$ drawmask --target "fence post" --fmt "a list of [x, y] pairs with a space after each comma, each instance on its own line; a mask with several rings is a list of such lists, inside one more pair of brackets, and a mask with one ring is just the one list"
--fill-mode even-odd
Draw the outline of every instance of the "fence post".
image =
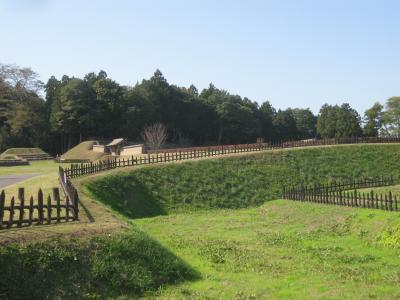
[[393, 192], [389, 191], [389, 210], [392, 211], [393, 209], [393, 204], [392, 193]]
[[43, 193], [41, 189], [39, 189], [38, 194], [38, 224], [42, 224], [43, 222]]
[[66, 209], [65, 207], [66, 211], [66, 222], [69, 222], [69, 217], [70, 211], [69, 213], [70, 206], [69, 201], [70, 203], [70, 200], [68, 196], [66, 196]]
[[79, 218], [78, 217], [79, 209], [78, 207], [79, 197], [76, 189], [74, 189], [74, 204], [73, 202], [74, 208], [74, 219], [76, 222]]
[[13, 224], [14, 212], [14, 208], [15, 202], [14, 197], [12, 197], [10, 206], [9, 217], [8, 225], [6, 226], [11, 227]]
[[29, 211], [29, 215], [28, 224], [31, 225], [32, 225], [33, 218], [34, 206], [33, 201], [34, 203], [33, 198], [33, 196], [30, 197]]
[[51, 222], [52, 207], [51, 206], [51, 199], [50, 195], [48, 195], [47, 204], [47, 224], [50, 224]]
[[379, 203], [377, 202], [376, 201], [374, 205], [374, 193], [372, 189], [370, 193], [371, 199], [371, 204], [372, 208], [375, 208], [375, 205], [377, 209], [378, 207], [379, 209], [378, 205], [375, 204]]
[[23, 222], [24, 212], [24, 204], [25, 206], [24, 199], [24, 188], [19, 188], [18, 191], [18, 198], [20, 203], [19, 218], [18, 227], [21, 227]]
[[60, 221], [61, 210], [60, 201], [59, 189], [57, 188], [53, 188], [53, 197], [56, 202], [56, 209], [57, 223], [61, 222]]
[[0, 228], [2, 228], [3, 224], [4, 213], [5, 199], [5, 192], [3, 189], [0, 195]]

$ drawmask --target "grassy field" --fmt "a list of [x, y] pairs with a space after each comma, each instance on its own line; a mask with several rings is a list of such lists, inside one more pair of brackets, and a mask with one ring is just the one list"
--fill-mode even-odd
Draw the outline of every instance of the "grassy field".
[[[162, 165], [155, 165], [115, 170], [73, 180], [81, 193], [81, 200], [97, 220], [93, 223], [68, 226], [54, 226], [60, 233], [84, 237], [76, 240], [44, 241], [37, 244], [7, 246], [0, 249], [0, 265], [7, 276], [0, 277], [0, 293], [16, 298], [28, 295], [40, 298], [44, 295], [40, 290], [30, 288], [43, 283], [49, 287], [47, 292], [50, 298], [193, 299], [400, 299], [400, 213], [279, 200], [283, 186], [302, 183], [327, 182], [334, 179], [391, 175], [398, 181], [400, 174], [400, 145], [353, 145], [277, 151]], [[28, 282], [15, 289], [11, 282]], [[39, 275], [29, 281], [33, 269]], [[50, 165], [38, 165], [37, 168], [52, 169]], [[31, 233], [36, 233], [42, 228], [35, 228]], [[119, 229], [125, 233], [113, 233]], [[123, 226], [121, 219], [127, 221]]]
[[[163, 299], [398, 299], [400, 295], [398, 287], [400, 283], [400, 214], [377, 211], [293, 202], [285, 200], [273, 200], [258, 208], [235, 210], [220, 210], [187, 214], [181, 214], [136, 220], [136, 224], [178, 257], [189, 263], [201, 275], [202, 279], [164, 288], [154, 295], [148, 296]], [[392, 242], [397, 238], [397, 243]]]
[[369, 298], [386, 299], [398, 299], [400, 295], [400, 214], [380, 211], [304, 203], [281, 200], [265, 201], [279, 198], [283, 187], [304, 182], [309, 184], [339, 179], [392, 175], [398, 180], [400, 173], [400, 145], [353, 145], [345, 146], [268, 152], [236, 157], [231, 157], [110, 172], [105, 176], [97, 175], [87, 179], [84, 185], [86, 192], [133, 222], [199, 273], [202, 278], [175, 286], [167, 286], [145, 295], [149, 298], [176, 299], [363, 299]]
[[8, 198], [13, 195], [16, 196], [18, 191], [19, 187], [25, 187], [25, 194], [28, 196], [33, 195], [37, 195], [39, 188], [41, 188], [46, 196], [52, 192], [52, 187], [59, 187], [58, 178], [58, 169], [60, 165], [64, 167], [70, 166], [67, 164], [58, 164], [51, 160], [46, 160], [44, 161], [34, 161], [30, 162], [30, 165], [23, 166], [5, 167], [0, 167], [0, 176], [4, 176], [18, 174], [37, 174], [38, 176], [32, 178], [6, 187], [4, 189]]

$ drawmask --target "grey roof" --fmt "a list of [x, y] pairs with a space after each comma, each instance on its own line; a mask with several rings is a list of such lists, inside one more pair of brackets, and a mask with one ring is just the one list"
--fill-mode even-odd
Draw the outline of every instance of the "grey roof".
[[115, 146], [124, 142], [124, 139], [122, 138], [118, 138], [113, 140], [111, 140], [113, 141], [106, 145], [107, 146]]

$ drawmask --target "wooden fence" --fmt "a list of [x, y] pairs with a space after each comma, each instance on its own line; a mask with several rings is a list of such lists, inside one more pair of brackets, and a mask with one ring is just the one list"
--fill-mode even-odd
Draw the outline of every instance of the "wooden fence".
[[71, 181], [67, 176], [64, 170], [60, 165], [59, 170], [59, 182], [62, 189], [66, 198], [66, 201], [67, 205], [74, 207], [73, 208], [75, 220], [78, 220], [79, 214], [79, 198], [77, 189], [74, 187]]
[[0, 229], [15, 227], [20, 227], [34, 225], [40, 225], [54, 223], [59, 223], [63, 221], [68, 222], [72, 220], [78, 220], [78, 209], [77, 202], [71, 205], [71, 201], [67, 198], [64, 203], [60, 198], [59, 188], [53, 188], [52, 192], [52, 196], [48, 195], [47, 199], [45, 199], [42, 190], [39, 189], [36, 200], [32, 195], [28, 201], [26, 201], [24, 188], [19, 188], [18, 191], [17, 202], [14, 196], [12, 196], [10, 201], [6, 202], [6, 195], [3, 189], [0, 195]]
[[63, 170], [67, 179], [95, 173], [107, 170], [124, 167], [167, 162], [193, 159], [239, 153], [264, 151], [268, 150], [288, 148], [326, 145], [347, 144], [370, 143], [400, 143], [400, 138], [350, 138], [334, 139], [314, 140], [316, 139], [289, 142], [267, 143], [246, 144], [234, 145], [227, 145], [204, 147], [172, 149], [166, 149], [148, 152], [147, 156], [120, 158], [110, 159], [106, 161], [101, 161], [88, 163], [74, 164], [70, 167]]
[[[365, 188], [394, 185], [394, 181], [392, 177], [389, 178], [378, 178], [367, 180], [363, 179], [353, 181], [353, 183], [342, 183], [323, 186], [288, 188], [284, 190], [283, 195], [284, 199], [300, 201], [347, 206], [379, 209], [391, 211], [400, 211], [398, 196], [393, 196], [391, 192], [384, 194], [373, 193], [374, 191], [367, 193], [357, 191], [358, 188]], [[353, 189], [353, 191], [348, 190]]]
[[330, 183], [326, 184], [318, 184], [311, 187], [306, 188], [302, 186], [295, 188], [289, 189], [287, 190], [295, 193], [297, 192], [302, 193], [304, 189], [311, 190], [311, 189], [319, 191], [319, 190], [331, 192], [335, 191], [346, 190], [350, 190], [376, 187], [391, 186], [395, 184], [395, 180], [394, 180], [393, 176], [384, 177], [383, 175], [379, 177], [370, 178], [352, 179], [340, 181], [335, 180]]

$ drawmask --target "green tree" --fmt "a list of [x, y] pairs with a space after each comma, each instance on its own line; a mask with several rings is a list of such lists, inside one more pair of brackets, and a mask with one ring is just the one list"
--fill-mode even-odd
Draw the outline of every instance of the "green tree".
[[337, 105], [333, 106], [327, 104], [323, 105], [321, 109], [318, 117], [317, 126], [317, 133], [323, 138], [334, 138], [351, 137], [360, 136], [362, 132], [360, 124], [361, 120], [360, 116], [355, 110], [351, 108], [349, 104], [346, 103], [340, 106]]
[[316, 132], [317, 118], [312, 112], [309, 108], [305, 109], [295, 108], [291, 110], [296, 121], [296, 126], [299, 139], [300, 138], [305, 139], [309, 138], [313, 138], [316, 136]]
[[62, 86], [57, 94], [57, 101], [53, 102], [51, 117], [51, 122], [53, 131], [61, 133], [66, 137], [68, 148], [72, 147], [75, 142], [83, 140], [83, 134], [87, 135], [94, 132], [95, 125], [92, 110], [95, 106], [95, 94], [86, 81], [74, 78], [70, 80]]
[[297, 139], [299, 135], [296, 124], [296, 120], [293, 112], [290, 108], [286, 110], [278, 110], [273, 120], [273, 124], [277, 133], [277, 135], [278, 139], [284, 141]]
[[378, 102], [376, 102], [372, 107], [365, 111], [364, 117], [364, 121], [363, 134], [368, 137], [374, 137], [378, 136], [383, 124], [383, 105], [382, 105]]
[[385, 131], [387, 135], [396, 136], [400, 136], [400, 97], [396, 96], [397, 97], [392, 97], [387, 100], [385, 107], [386, 108], [384, 114], [383, 119], [385, 127]]
[[276, 111], [269, 101], [263, 102], [259, 109], [259, 116], [260, 120], [261, 132], [262, 137], [266, 139], [267, 140], [273, 140], [277, 138], [277, 134], [274, 127], [273, 122], [274, 119], [276, 115]]

